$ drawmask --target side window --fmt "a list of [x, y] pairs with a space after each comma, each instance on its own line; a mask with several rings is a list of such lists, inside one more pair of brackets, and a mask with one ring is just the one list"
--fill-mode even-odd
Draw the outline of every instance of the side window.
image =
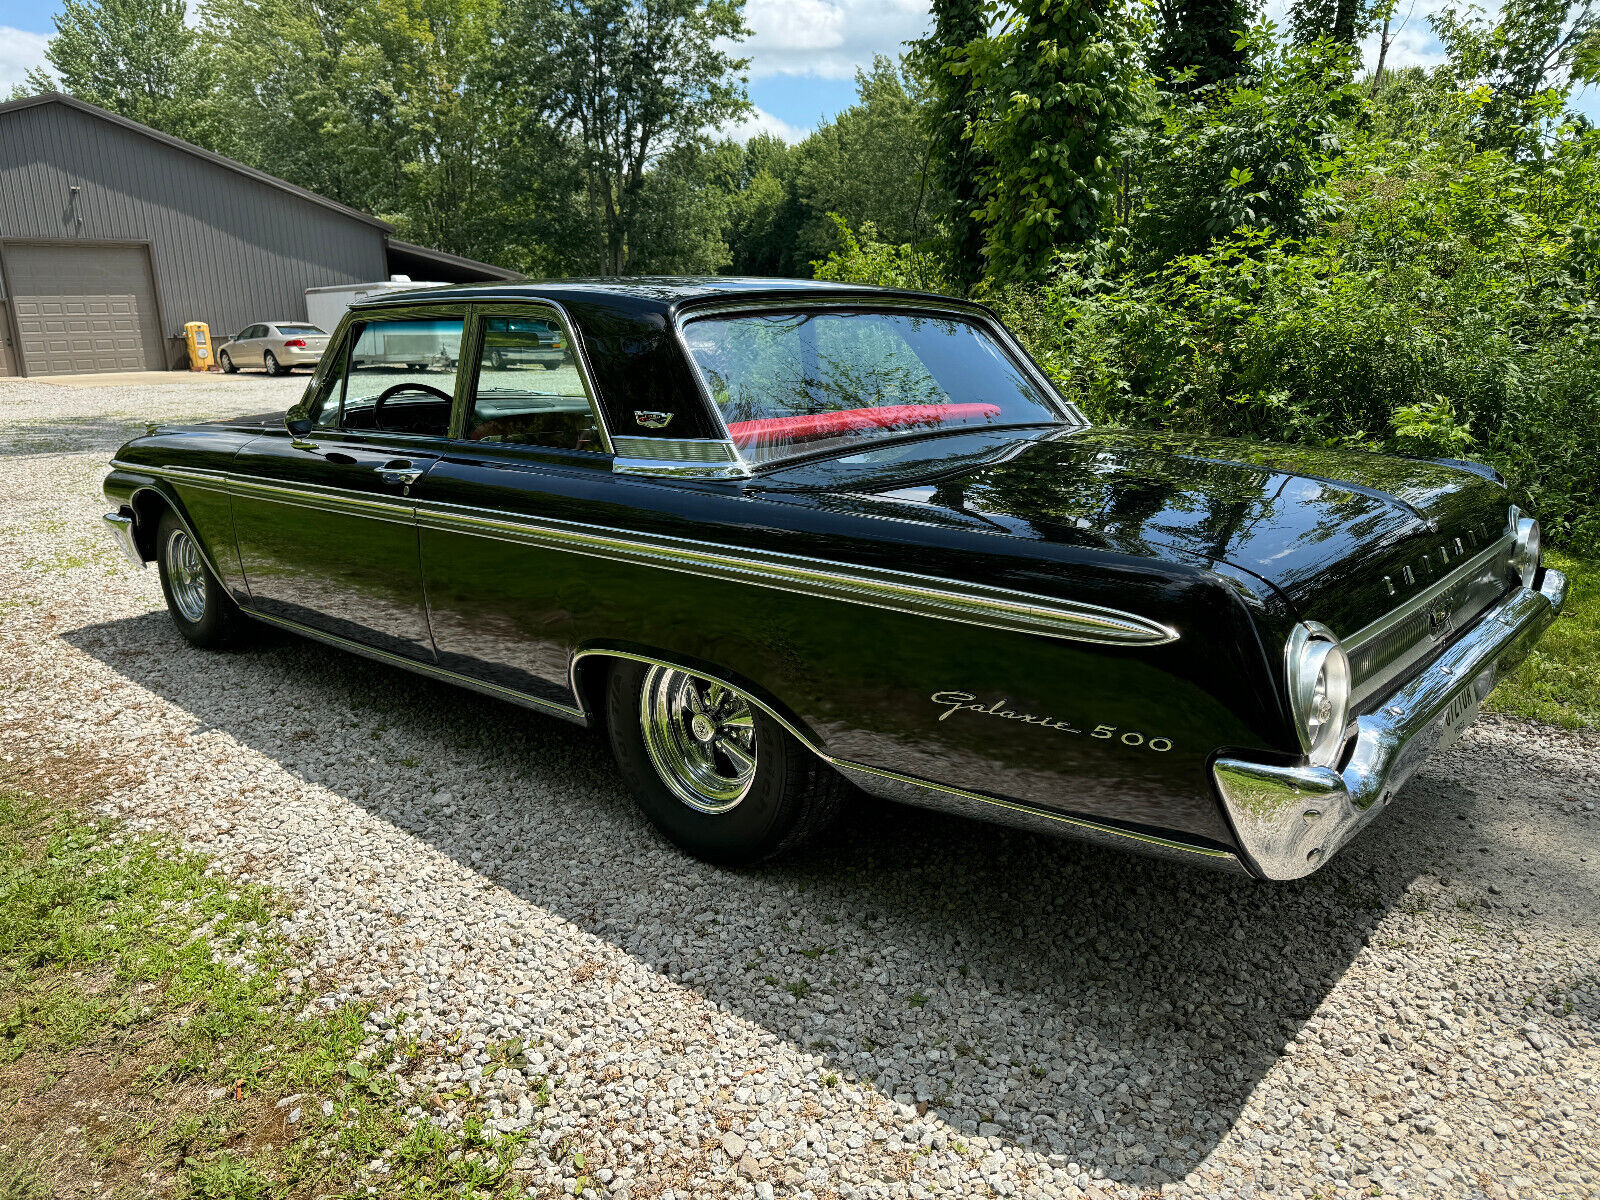
[[346, 430], [396, 432], [443, 437], [448, 433], [457, 363], [462, 339], [463, 318], [456, 316], [429, 318], [400, 318], [367, 321], [353, 329], [349, 355], [331, 382], [334, 393], [342, 388], [343, 400], [338, 425]]
[[496, 316], [484, 318], [482, 345], [475, 371], [474, 402], [465, 427], [466, 440], [598, 451], [603, 446], [583, 382], [573, 358], [572, 345], [566, 330], [554, 316]]

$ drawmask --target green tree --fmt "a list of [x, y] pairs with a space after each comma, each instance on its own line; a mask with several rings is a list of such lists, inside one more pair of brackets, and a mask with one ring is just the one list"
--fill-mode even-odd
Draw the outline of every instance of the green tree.
[[650, 172], [661, 164], [681, 164], [681, 151], [706, 145], [707, 132], [737, 119], [749, 110], [743, 72], [749, 60], [735, 56], [728, 46], [748, 35], [743, 19], [744, 0], [557, 0], [553, 4], [522, 2], [513, 9], [506, 40], [535, 76], [529, 120], [536, 125], [549, 123], [578, 150], [584, 203], [595, 231], [595, 267], [601, 275], [633, 274], [641, 269], [651, 198]]
[[852, 228], [872, 223], [887, 242], [910, 242], [929, 227], [927, 214], [942, 207], [936, 182], [930, 181], [930, 145], [915, 82], [894, 60], [878, 54], [870, 71], [857, 71], [858, 101], [803, 141], [796, 150], [796, 188], [806, 216], [798, 233], [798, 256], [804, 264], [823, 257], [840, 243], [832, 214], [839, 214]]
[[1232, 78], [1243, 67], [1245, 56], [1238, 39], [1250, 22], [1250, 10], [1245, 0], [1156, 0], [1157, 35], [1150, 66], [1159, 77], [1169, 77], [1185, 71], [1180, 90], [1191, 90]]
[[992, 0], [988, 12], [1005, 21], [995, 36], [974, 43], [960, 65], [986, 100], [984, 115], [974, 127], [974, 145], [988, 160], [983, 172], [985, 247], [990, 283], [1042, 278], [1060, 248], [1085, 243], [1097, 236], [1115, 201], [1115, 143], [1120, 132], [1142, 106], [1137, 62], [1144, 30], [1139, 15], [1116, 0], [1018, 0], [1013, 6]]
[[376, 99], [361, 96], [356, 85], [364, 70], [352, 60], [377, 58], [377, 49], [357, 42], [348, 30], [357, 0], [209, 0], [202, 12], [203, 28], [217, 71], [217, 105], [228, 114], [229, 137], [225, 152], [309, 190], [365, 211], [394, 210], [401, 187], [399, 152]]
[[36, 68], [26, 79], [30, 91], [64, 90], [85, 101], [188, 140], [210, 146], [217, 133], [211, 101], [213, 73], [196, 33], [187, 26], [184, 0], [66, 0], [54, 21], [56, 32], [47, 45], [46, 58], [56, 77]]
[[1373, 9], [1370, 0], [1294, 0], [1289, 10], [1289, 23], [1295, 39], [1303, 44], [1309, 44], [1321, 39], [1327, 39], [1346, 46], [1355, 46], [1372, 24]]
[[1585, 77], [1600, 61], [1600, 15], [1593, 0], [1508, 0], [1494, 20], [1473, 7], [1465, 12], [1450, 6], [1434, 16], [1431, 21], [1449, 56], [1451, 72], [1462, 87], [1482, 85], [1489, 93], [1480, 117], [1481, 143], [1530, 153], [1538, 151], [1552, 121], [1559, 116], [1574, 77]]
[[972, 290], [982, 277], [984, 228], [978, 216], [980, 207], [979, 182], [984, 163], [973, 142], [971, 128], [981, 114], [971, 75], [956, 66], [971, 44], [986, 36], [985, 0], [933, 0], [934, 27], [928, 37], [915, 44], [918, 64], [928, 83], [924, 110], [931, 142], [930, 176], [945, 198], [942, 215], [948, 228], [949, 269], [957, 287], [966, 293]]

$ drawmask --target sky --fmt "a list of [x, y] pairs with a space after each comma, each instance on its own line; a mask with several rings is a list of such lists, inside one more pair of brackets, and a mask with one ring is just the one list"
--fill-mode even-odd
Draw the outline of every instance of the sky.
[[[794, 142], [855, 100], [854, 75], [858, 68], [869, 66], [875, 54], [898, 55], [905, 41], [921, 36], [929, 25], [928, 0], [748, 0], [745, 18], [753, 33], [742, 49], [750, 57], [749, 92], [755, 110], [736, 131], [740, 136], [773, 131]], [[33, 67], [40, 64], [59, 0], [0, 0], [0, 98]], [[1444, 5], [1448, 0], [1416, 0], [1389, 51], [1389, 66], [1436, 65], [1444, 58], [1426, 17]], [[1591, 87], [1573, 106], [1600, 122], [1600, 93]], [[1267, 0], [1268, 15], [1280, 20], [1288, 0]], [[1376, 62], [1376, 37], [1364, 47], [1369, 66]]]

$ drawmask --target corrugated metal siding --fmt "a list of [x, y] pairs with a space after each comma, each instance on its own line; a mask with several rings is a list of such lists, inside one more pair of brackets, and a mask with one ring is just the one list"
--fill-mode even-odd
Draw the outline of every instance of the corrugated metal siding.
[[[0, 114], [0, 258], [7, 239], [150, 242], [163, 336], [181, 335], [185, 320], [206, 320], [219, 342], [253, 321], [305, 319], [304, 288], [387, 278], [383, 230], [62, 104], [48, 103]], [[80, 188], [74, 204], [70, 188]]]

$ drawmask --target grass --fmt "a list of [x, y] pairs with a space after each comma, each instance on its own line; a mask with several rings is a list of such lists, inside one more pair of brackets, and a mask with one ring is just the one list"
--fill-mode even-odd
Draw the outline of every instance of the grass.
[[1500, 683], [1487, 702], [1487, 709], [1572, 729], [1600, 728], [1600, 562], [1550, 550], [1545, 561], [1566, 573], [1570, 590], [1565, 609], [1521, 667]]
[[453, 1133], [405, 1117], [400, 1081], [418, 1065], [418, 1048], [397, 1042], [375, 1057], [363, 1055], [365, 1009], [353, 1005], [313, 1014], [283, 975], [296, 961], [295, 948], [274, 933], [281, 910], [270, 892], [231, 884], [201, 859], [157, 838], [132, 835], [67, 803], [0, 786], [0, 1130], [0, 1196], [7, 1200], [84, 1196], [251, 1200], [372, 1195], [383, 1197], [507, 1196], [521, 1192], [510, 1165], [524, 1150], [524, 1135], [495, 1135], [470, 1119]]

